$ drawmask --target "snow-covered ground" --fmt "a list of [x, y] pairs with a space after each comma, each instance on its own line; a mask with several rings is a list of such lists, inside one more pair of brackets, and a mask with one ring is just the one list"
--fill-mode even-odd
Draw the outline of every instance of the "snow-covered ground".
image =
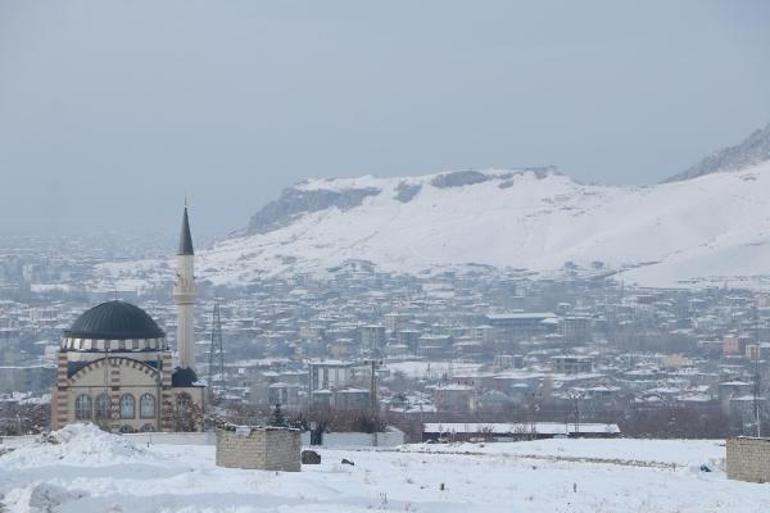
[[[304, 466], [300, 474], [219, 468], [214, 465], [214, 446], [136, 446], [124, 439], [85, 428], [68, 429], [58, 445], [28, 445], [0, 458], [0, 501], [8, 512], [48, 511], [81, 513], [104, 512], [323, 512], [408, 511], [432, 513], [477, 512], [694, 513], [711, 512], [754, 513], [770, 510], [770, 486], [728, 481], [721, 468], [724, 448], [714, 441], [556, 440], [504, 444], [410, 445], [395, 451], [320, 450], [324, 462], [317, 466]], [[341, 465], [341, 458], [353, 459], [355, 466]], [[700, 465], [708, 464], [714, 472], [701, 472]]]
[[[307, 180], [295, 186], [269, 209], [275, 221], [260, 232], [229, 238], [198, 254], [198, 275], [215, 283], [242, 284], [266, 276], [298, 271], [322, 274], [346, 261], [364, 259], [385, 271], [415, 273], [426, 270], [476, 264], [520, 268], [549, 274], [569, 261], [590, 269], [594, 262], [603, 262], [607, 269], [622, 270], [624, 280], [650, 286], [696, 286], [705, 285], [766, 286], [770, 281], [770, 267], [766, 249], [770, 241], [770, 161], [740, 171], [713, 173], [688, 180], [645, 187], [586, 185], [552, 172], [485, 170], [481, 182], [449, 187], [435, 185], [441, 174], [412, 177]], [[100, 269], [102, 285], [125, 287], [146, 286], [154, 281], [174, 278], [169, 262], [147, 261], [103, 265]], [[357, 191], [376, 191], [351, 206], [329, 206], [315, 210], [312, 201], [297, 207], [303, 195], [353, 194]], [[398, 199], [403, 187], [412, 187], [416, 191], [413, 197]]]

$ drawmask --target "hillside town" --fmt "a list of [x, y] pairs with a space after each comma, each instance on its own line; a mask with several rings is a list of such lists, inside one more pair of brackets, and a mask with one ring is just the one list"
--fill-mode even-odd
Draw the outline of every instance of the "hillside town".
[[126, 0], [0, 2], [0, 513], [702, 513], [758, 513], [770, 509], [770, 1], [586, 2], [543, 1], [221, 2]]
[[[599, 261], [589, 270], [567, 264], [560, 275], [549, 278], [513, 269], [500, 271], [490, 267], [413, 276], [382, 273], [366, 261], [350, 261], [322, 277], [308, 274], [266, 279], [235, 288], [199, 283], [194, 329], [199, 381], [208, 384], [213, 410], [230, 418], [259, 422], [269, 417], [278, 406], [286, 417], [313, 421], [321, 413], [352, 417], [363, 412], [381, 424], [395, 426], [411, 441], [490, 437], [546, 436], [553, 425], [574, 436], [722, 437], [766, 431], [770, 330], [770, 296], [728, 287], [703, 290], [647, 289], [626, 285], [620, 277], [603, 271]], [[107, 248], [91, 249], [91, 257], [73, 242], [71, 249], [31, 240], [14, 248], [5, 247], [0, 279], [0, 434], [14, 434], [49, 428], [51, 391], [56, 379], [56, 357], [63, 333], [83, 310], [103, 301], [118, 299], [139, 305], [168, 333], [171, 348], [175, 348], [176, 310], [170, 297], [171, 278], [153, 290], [86, 292], [92, 266], [116, 255]], [[340, 420], [323, 419], [338, 429], [353, 429]]]

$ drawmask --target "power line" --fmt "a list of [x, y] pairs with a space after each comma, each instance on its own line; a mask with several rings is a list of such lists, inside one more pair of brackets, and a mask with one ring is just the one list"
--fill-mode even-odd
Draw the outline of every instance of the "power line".
[[220, 305], [218, 301], [215, 301], [212, 313], [212, 324], [208, 360], [208, 378], [209, 394], [213, 395], [214, 391], [215, 375], [218, 377], [217, 384], [220, 390], [225, 389], [224, 356], [222, 330], [221, 322]]

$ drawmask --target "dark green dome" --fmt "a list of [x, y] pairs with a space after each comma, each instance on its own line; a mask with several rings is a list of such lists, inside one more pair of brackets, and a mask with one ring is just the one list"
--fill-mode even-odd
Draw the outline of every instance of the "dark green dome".
[[116, 300], [100, 304], [84, 312], [73, 324], [70, 329], [64, 332], [65, 337], [85, 339], [105, 339], [109, 340], [148, 339], [166, 337], [164, 333], [153, 319], [141, 308], [126, 302]]

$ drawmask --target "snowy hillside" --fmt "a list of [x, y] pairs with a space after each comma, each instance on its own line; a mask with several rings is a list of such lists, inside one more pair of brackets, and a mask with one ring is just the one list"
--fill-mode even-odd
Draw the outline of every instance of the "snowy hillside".
[[770, 272], [770, 162], [738, 172], [710, 174], [690, 180], [645, 187], [619, 187], [578, 184], [565, 175], [543, 171], [500, 171], [448, 173], [418, 177], [308, 180], [292, 188], [253, 219], [248, 230], [200, 254], [199, 275], [217, 283], [248, 282], [260, 276], [293, 271], [327, 272], [349, 260], [367, 260], [386, 271], [411, 272], [454, 264], [485, 264], [542, 271], [559, 269], [568, 261], [587, 267], [598, 261], [614, 269], [634, 268], [625, 279], [651, 285], [675, 285], [693, 278], [719, 284], [728, 279], [736, 286]]
[[[723, 285], [756, 287], [770, 285], [770, 161], [740, 171], [712, 173], [695, 178], [645, 187], [585, 185], [548, 169], [467, 171], [399, 178], [318, 179], [305, 181], [285, 191], [282, 196], [255, 215], [246, 229], [198, 254], [198, 277], [219, 284], [244, 284], [265, 276], [295, 272], [327, 274], [352, 261], [368, 261], [381, 270], [407, 273], [480, 264], [548, 272], [560, 269], [569, 261], [586, 268], [597, 266], [621, 272], [624, 280], [650, 286]], [[172, 279], [170, 263], [155, 261], [102, 266], [104, 284], [132, 289], [152, 279]]]
[[[0, 457], [0, 511], [20, 512], [186, 512], [324, 512], [407, 511], [427, 513], [465, 512], [592, 513], [730, 512], [745, 513], [768, 510], [768, 486], [727, 480], [723, 471], [724, 445], [714, 441], [597, 439], [585, 440], [570, 439], [476, 445], [406, 445], [396, 451], [320, 450], [322, 464], [305, 466], [297, 473], [219, 468], [214, 465], [215, 447], [202, 445], [162, 445], [130, 442], [128, 437], [106, 434], [87, 426], [72, 426], [53, 444], [30, 443]], [[342, 457], [355, 461], [354, 466], [340, 464]], [[712, 472], [701, 471], [702, 464]]]

